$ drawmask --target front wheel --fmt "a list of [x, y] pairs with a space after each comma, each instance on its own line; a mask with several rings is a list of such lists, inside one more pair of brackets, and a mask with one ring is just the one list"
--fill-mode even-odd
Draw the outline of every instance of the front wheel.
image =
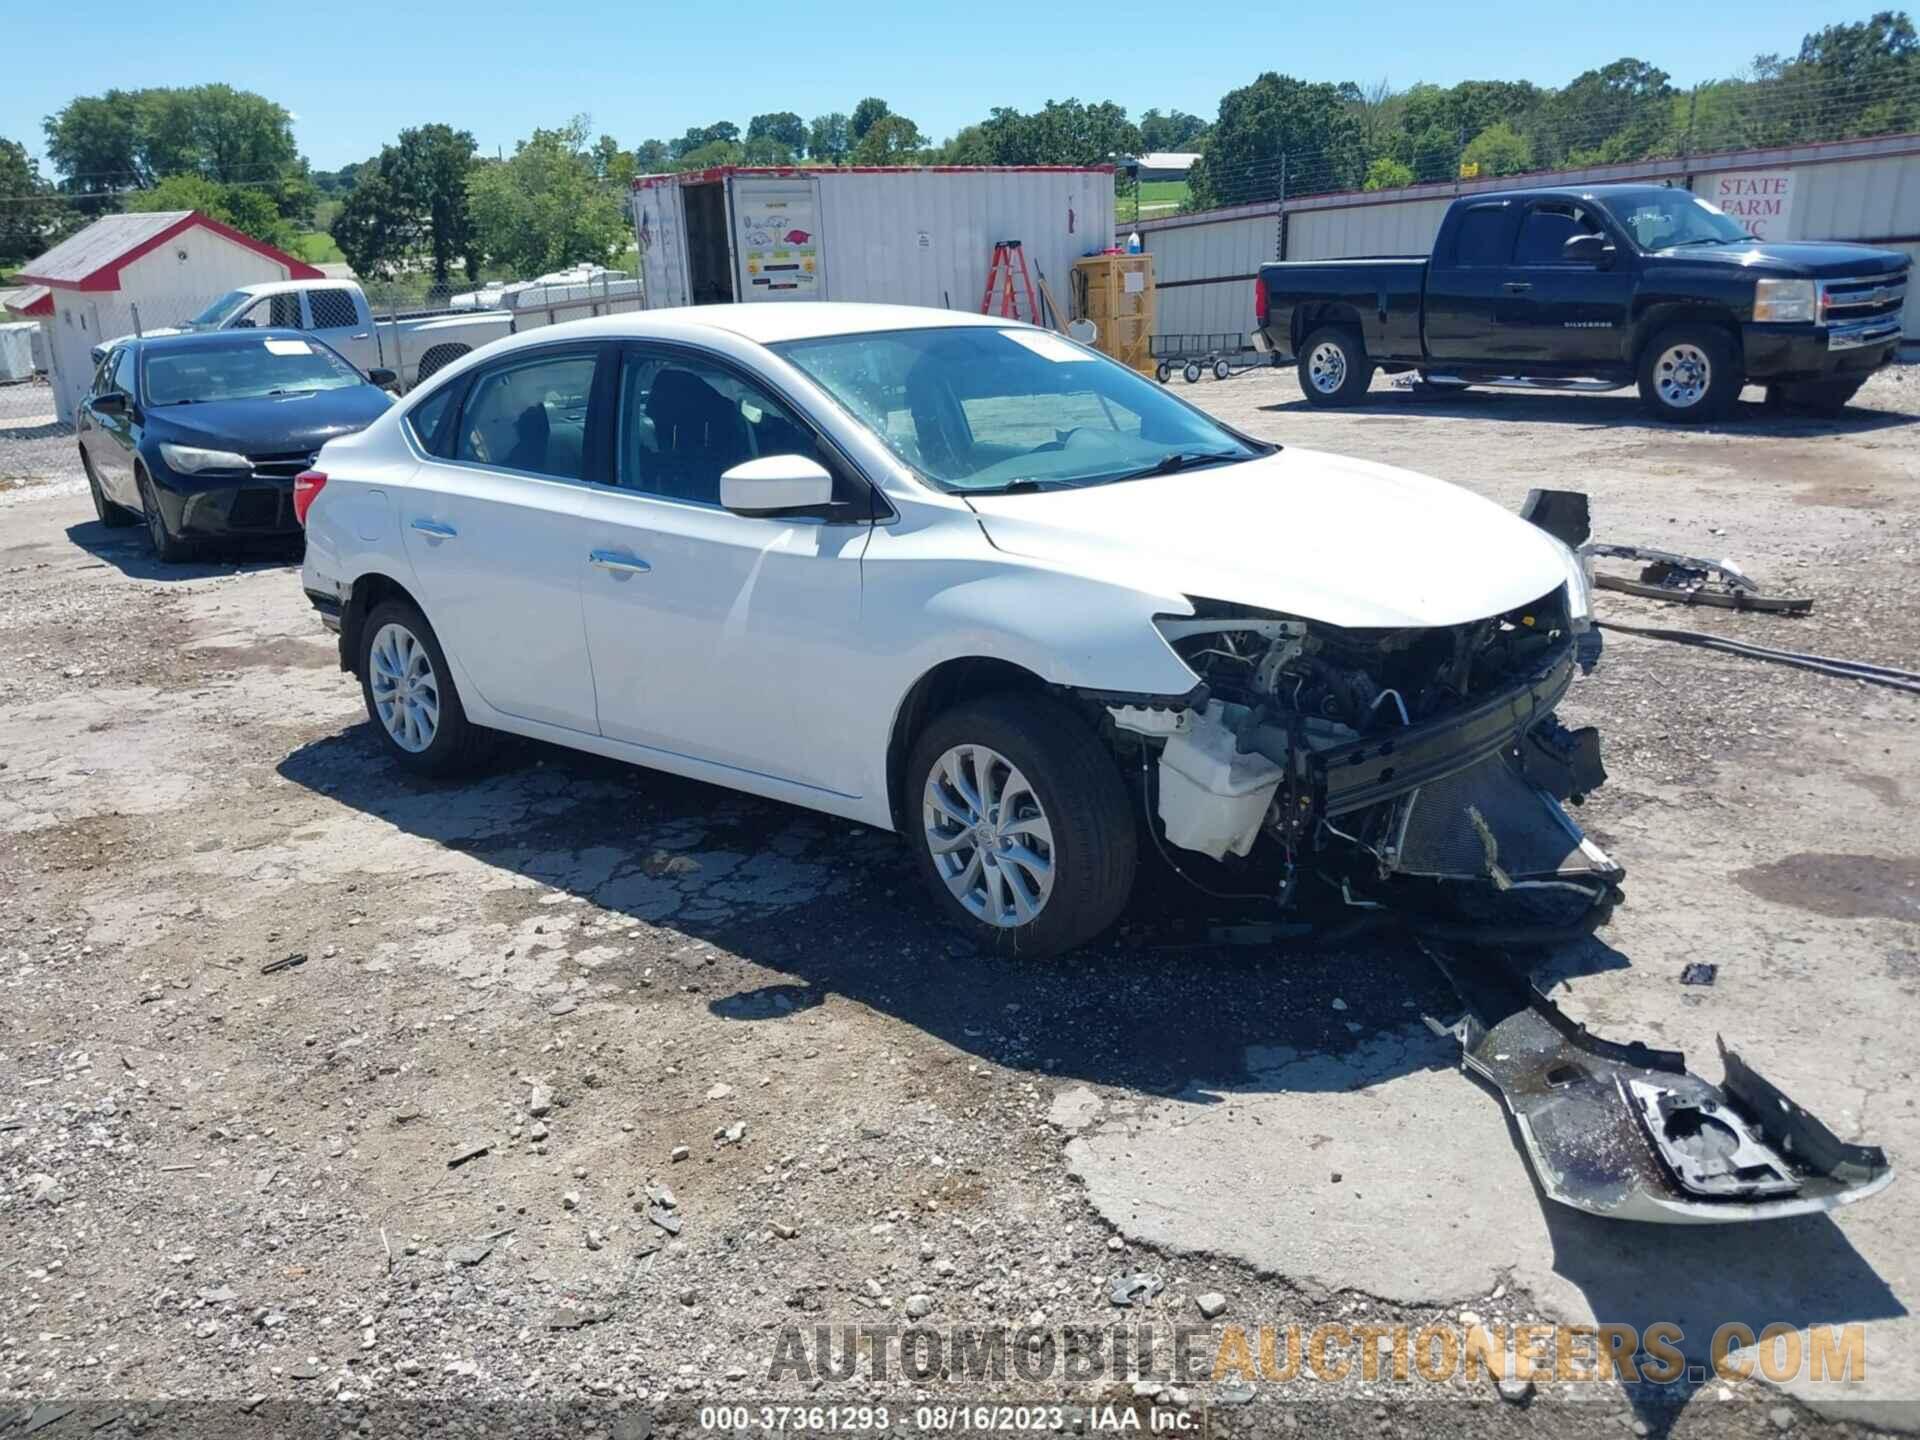
[[1004, 953], [1052, 956], [1092, 939], [1116, 920], [1130, 894], [1137, 861], [1137, 832], [1117, 764], [1093, 731], [1066, 706], [1045, 697], [1009, 693], [967, 702], [936, 717], [920, 736], [910, 757], [911, 843], [939, 910], [984, 945]]
[[367, 711], [390, 756], [409, 770], [428, 775], [450, 775], [472, 768], [487, 753], [489, 732], [469, 722], [438, 638], [417, 607], [403, 600], [389, 600], [377, 606], [362, 625], [359, 669]]
[[1359, 403], [1368, 391], [1376, 366], [1367, 358], [1361, 337], [1356, 331], [1327, 325], [1310, 334], [1301, 348], [1297, 363], [1298, 380], [1306, 399], [1315, 406], [1344, 406]]
[[1735, 403], [1744, 382], [1736, 364], [1733, 347], [1726, 333], [1707, 325], [1680, 324], [1656, 334], [1643, 353], [1639, 373], [1639, 392], [1645, 409], [1657, 418], [1680, 423], [1695, 423], [1723, 418]]
[[152, 481], [142, 469], [135, 476], [141, 499], [148, 536], [156, 558], [164, 564], [180, 563], [191, 556], [191, 546], [174, 534], [168, 526]]

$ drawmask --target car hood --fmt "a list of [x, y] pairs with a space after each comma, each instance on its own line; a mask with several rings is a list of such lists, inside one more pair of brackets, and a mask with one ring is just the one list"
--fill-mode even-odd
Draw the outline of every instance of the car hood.
[[153, 439], [259, 455], [282, 455], [316, 451], [328, 440], [359, 431], [383, 414], [391, 403], [390, 396], [370, 384], [302, 394], [148, 408], [145, 434]]
[[1458, 624], [1497, 615], [1547, 594], [1566, 581], [1566, 549], [1538, 528], [1465, 489], [1394, 467], [1291, 447], [1251, 462], [1074, 490], [970, 498], [990, 543], [1005, 552], [1120, 579], [1138, 588], [1241, 604], [1350, 628], [1430, 627]]
[[1687, 262], [1741, 267], [1786, 275], [1819, 278], [1903, 273], [1911, 263], [1905, 254], [1871, 246], [1830, 242], [1757, 242], [1666, 249], [1657, 253], [1662, 261], [1683, 260]]

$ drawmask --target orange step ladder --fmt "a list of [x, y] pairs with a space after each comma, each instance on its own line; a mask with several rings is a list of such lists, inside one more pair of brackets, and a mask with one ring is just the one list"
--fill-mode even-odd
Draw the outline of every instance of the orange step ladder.
[[1026, 297], [1027, 315], [1023, 318], [1036, 325], [1043, 324], [1020, 240], [1003, 240], [994, 244], [981, 309], [982, 315], [991, 313], [997, 282], [1000, 290], [1000, 313], [1003, 318], [1020, 319], [1015, 282], [1015, 266]]

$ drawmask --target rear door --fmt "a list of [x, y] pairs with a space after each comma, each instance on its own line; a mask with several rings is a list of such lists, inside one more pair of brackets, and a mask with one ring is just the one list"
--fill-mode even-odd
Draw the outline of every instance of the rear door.
[[685, 199], [681, 185], [671, 180], [647, 185], [633, 192], [636, 238], [640, 258], [645, 308], [654, 309], [683, 306], [690, 303], [691, 285], [688, 265]]
[[[1542, 198], [1523, 205], [1504, 299], [1498, 318], [1497, 353], [1522, 367], [1521, 373], [1607, 374], [1625, 365], [1630, 312], [1635, 283], [1635, 251], [1615, 234], [1599, 208], [1571, 200]], [[1614, 243], [1614, 254], [1608, 265], [1566, 259], [1563, 248], [1568, 240], [1584, 234], [1601, 234]]]
[[371, 322], [362, 302], [354, 291], [342, 286], [315, 286], [303, 291], [307, 315], [305, 327], [364, 373], [380, 364]]
[[810, 178], [735, 177], [729, 180], [730, 215], [733, 228], [732, 247], [737, 266], [735, 293], [742, 301], [770, 300], [783, 301], [827, 298], [820, 232], [818, 182]]
[[427, 614], [449, 653], [487, 704], [510, 716], [590, 734], [597, 730], [593, 680], [585, 645], [580, 592], [590, 546], [582, 507], [587, 485], [605, 477], [605, 444], [595, 440], [597, 366], [609, 346], [573, 343], [516, 351], [466, 379], [457, 422], [422, 466], [414, 486], [399, 492], [404, 543], [424, 593]]
[[1424, 338], [1428, 359], [1436, 367], [1482, 368], [1499, 360], [1498, 323], [1504, 307], [1511, 297], [1506, 285], [1517, 209], [1511, 199], [1464, 203], [1456, 209], [1429, 262], [1422, 311]]

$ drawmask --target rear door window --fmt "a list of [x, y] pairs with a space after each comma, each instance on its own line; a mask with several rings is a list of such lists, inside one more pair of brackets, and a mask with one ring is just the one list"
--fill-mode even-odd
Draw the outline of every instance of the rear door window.
[[453, 458], [465, 462], [576, 481], [584, 479], [589, 407], [597, 359], [595, 350], [534, 355], [488, 368], [473, 379], [461, 416]]
[[1454, 239], [1454, 264], [1459, 267], [1482, 267], [1503, 266], [1508, 263], [1512, 217], [1510, 207], [1504, 205], [1476, 207], [1468, 210], [1459, 218]]
[[358, 322], [358, 316], [351, 293], [341, 288], [311, 289], [306, 294], [312, 329], [318, 330], [351, 328]]

